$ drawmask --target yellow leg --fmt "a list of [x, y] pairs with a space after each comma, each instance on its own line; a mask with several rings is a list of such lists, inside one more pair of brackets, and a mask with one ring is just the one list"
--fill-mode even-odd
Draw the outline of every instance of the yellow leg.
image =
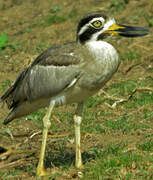
[[45, 176], [49, 175], [49, 172], [45, 171], [44, 166], [44, 161], [45, 151], [47, 138], [48, 130], [49, 129], [51, 125], [50, 118], [52, 110], [55, 104], [55, 101], [51, 101], [50, 105], [45, 116], [44, 115], [43, 122], [44, 126], [43, 131], [42, 142], [40, 155], [39, 162], [37, 168], [37, 177]]
[[84, 103], [79, 103], [78, 106], [77, 111], [76, 113], [78, 114], [74, 115], [74, 119], [75, 135], [76, 151], [76, 156], [75, 160], [76, 158], [75, 164], [77, 168], [81, 168], [83, 167], [81, 153], [81, 148], [80, 137], [81, 139], [80, 130], [80, 126], [82, 119], [82, 117], [80, 115], [82, 114], [83, 104]]

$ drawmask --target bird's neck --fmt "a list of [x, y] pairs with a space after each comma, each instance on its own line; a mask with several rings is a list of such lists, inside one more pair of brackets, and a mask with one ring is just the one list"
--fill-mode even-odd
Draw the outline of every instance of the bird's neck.
[[89, 41], [85, 43], [85, 45], [91, 53], [92, 53], [96, 60], [99, 60], [100, 62], [103, 61], [119, 61], [118, 54], [116, 50], [112, 45], [107, 42], [103, 41]]

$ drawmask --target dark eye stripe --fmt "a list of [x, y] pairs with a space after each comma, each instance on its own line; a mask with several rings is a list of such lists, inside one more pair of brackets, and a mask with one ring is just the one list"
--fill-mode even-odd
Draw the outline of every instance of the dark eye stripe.
[[[109, 17], [110, 16], [106, 16], [106, 12], [104, 11], [95, 11], [97, 12], [90, 13], [83, 17], [80, 21], [78, 25], [77, 32], [77, 41], [80, 41], [81, 44], [83, 44], [87, 41], [90, 40], [93, 35], [94, 34], [102, 29], [103, 29], [103, 24], [103, 22], [97, 18], [102, 17], [105, 21], [106, 22]], [[102, 24], [100, 27], [94, 27], [97, 25], [91, 25], [93, 24], [91, 23], [96, 21], [100, 21]], [[93, 19], [96, 18], [98, 19]], [[93, 20], [95, 21], [92, 21]]]
[[92, 35], [99, 31], [100, 28], [94, 28], [89, 26], [89, 28], [81, 34], [80, 34], [78, 38], [82, 44], [91, 38]]
[[88, 14], [84, 17], [83, 18], [79, 23], [77, 30], [77, 34], [83, 26], [91, 21], [93, 18], [102, 17], [106, 20], [109, 18], [105, 15], [105, 11], [98, 11], [96, 12], [95, 12]]

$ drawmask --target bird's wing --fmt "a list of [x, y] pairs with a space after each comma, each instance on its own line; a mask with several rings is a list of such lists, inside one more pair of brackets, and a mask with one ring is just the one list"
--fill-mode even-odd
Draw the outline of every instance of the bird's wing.
[[76, 56], [74, 52], [75, 44], [71, 45], [72, 44], [65, 44], [64, 46], [51, 48], [46, 51], [44, 51], [41, 55], [37, 57], [33, 63], [32, 62], [31, 66], [21, 73], [17, 79], [12, 87], [1, 97], [1, 101], [6, 101], [9, 106], [9, 108], [15, 107], [18, 103], [21, 103], [26, 100], [31, 101], [41, 98], [45, 98], [48, 97], [48, 98], [57, 94], [69, 86], [74, 79], [79, 78], [80, 72], [80, 67], [79, 69], [80, 61], [80, 57]]

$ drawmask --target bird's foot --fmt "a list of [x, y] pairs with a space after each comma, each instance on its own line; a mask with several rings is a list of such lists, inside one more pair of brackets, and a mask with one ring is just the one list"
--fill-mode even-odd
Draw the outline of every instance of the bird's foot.
[[37, 179], [42, 179], [43, 178], [44, 179], [43, 177], [47, 177], [45, 179], [48, 177], [51, 175], [51, 174], [49, 170], [45, 170], [44, 167], [42, 167], [38, 166], [37, 169], [36, 176], [37, 174]]

